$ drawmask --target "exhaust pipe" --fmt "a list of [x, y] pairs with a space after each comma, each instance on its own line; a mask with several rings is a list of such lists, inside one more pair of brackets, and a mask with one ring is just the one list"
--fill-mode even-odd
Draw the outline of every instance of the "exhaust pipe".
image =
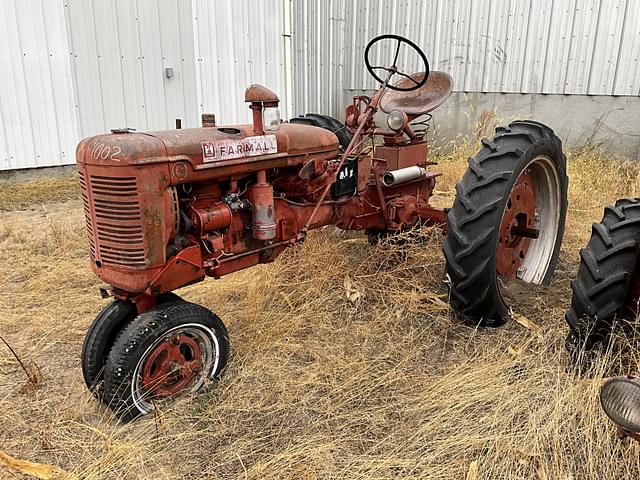
[[387, 172], [382, 177], [382, 182], [384, 186], [388, 187], [404, 183], [418, 179], [425, 176], [427, 172], [426, 169], [418, 166], [413, 166]]

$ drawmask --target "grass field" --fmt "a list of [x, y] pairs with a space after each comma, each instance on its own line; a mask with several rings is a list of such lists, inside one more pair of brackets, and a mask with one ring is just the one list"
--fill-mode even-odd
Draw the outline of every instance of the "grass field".
[[[156, 416], [123, 426], [86, 391], [78, 360], [84, 332], [105, 301], [98, 296], [99, 281], [90, 270], [81, 207], [74, 178], [0, 187], [0, 333], [32, 374], [31, 383], [9, 349], [0, 341], [0, 450], [13, 457], [53, 465], [81, 479], [202, 479], [206, 478], [271, 479], [372, 479], [395, 478], [452, 479], [619, 479], [640, 477], [640, 445], [615, 439], [615, 430], [599, 408], [597, 395], [604, 376], [637, 371], [638, 353], [636, 339], [620, 340], [619, 347], [596, 360], [590, 371], [580, 376], [569, 369], [563, 345], [566, 328], [563, 316], [570, 299], [569, 281], [577, 269], [578, 249], [588, 240], [591, 222], [601, 219], [602, 207], [619, 197], [638, 195], [640, 166], [589, 149], [568, 154], [570, 182], [567, 230], [556, 277], [548, 289], [511, 284], [508, 294], [515, 310], [542, 328], [539, 336], [514, 321], [499, 329], [477, 329], [464, 324], [448, 309], [443, 287], [442, 238], [438, 231], [423, 231], [422, 242], [395, 247], [385, 244], [369, 247], [363, 235], [339, 235], [331, 228], [316, 231], [302, 247], [287, 252], [276, 262], [182, 289], [178, 293], [217, 312], [229, 328], [233, 354], [223, 379], [208, 394], [181, 402]], [[451, 204], [455, 182], [466, 169], [467, 146], [438, 157], [444, 177], [437, 185], [437, 204]], [[28, 478], [0, 464], [0, 479]]]

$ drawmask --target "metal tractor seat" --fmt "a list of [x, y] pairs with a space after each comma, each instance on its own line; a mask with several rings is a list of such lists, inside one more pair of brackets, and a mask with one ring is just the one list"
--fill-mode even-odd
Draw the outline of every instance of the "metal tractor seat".
[[[413, 91], [403, 91], [387, 90], [384, 94], [380, 102], [380, 107], [385, 113], [389, 113], [394, 110], [399, 110], [404, 112], [410, 116], [418, 116], [429, 112], [435, 109], [443, 103], [450, 96], [452, 89], [452, 77], [447, 73], [439, 71], [431, 71], [425, 84]], [[424, 72], [413, 73], [410, 78], [404, 78], [393, 85], [405, 88], [420, 82], [424, 76]]]

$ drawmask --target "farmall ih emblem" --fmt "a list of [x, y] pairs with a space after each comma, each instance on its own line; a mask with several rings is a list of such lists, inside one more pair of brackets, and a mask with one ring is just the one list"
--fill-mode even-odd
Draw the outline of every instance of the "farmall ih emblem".
[[254, 136], [236, 140], [225, 140], [202, 142], [203, 156], [203, 162], [209, 162], [231, 159], [250, 156], [256, 156], [277, 153], [277, 144], [275, 135], [265, 135], [261, 136]]

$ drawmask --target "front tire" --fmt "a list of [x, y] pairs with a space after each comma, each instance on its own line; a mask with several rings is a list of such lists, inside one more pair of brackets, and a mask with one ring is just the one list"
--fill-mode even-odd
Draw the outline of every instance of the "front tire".
[[475, 324], [494, 326], [502, 325], [509, 317], [509, 310], [500, 293], [499, 278], [519, 278], [523, 281], [538, 284], [548, 284], [556, 265], [563, 236], [567, 204], [567, 188], [566, 161], [560, 140], [549, 127], [534, 121], [514, 121], [507, 127], [496, 127], [496, 135], [492, 140], [482, 139], [483, 147], [476, 156], [469, 159], [469, 168], [456, 187], [457, 196], [448, 215], [448, 232], [443, 246], [446, 262], [446, 271], [450, 279], [450, 300], [455, 309]]
[[107, 358], [105, 370], [105, 401], [125, 422], [150, 413], [154, 410], [154, 402], [169, 402], [179, 395], [200, 392], [206, 387], [209, 380], [217, 379], [227, 362], [229, 347], [227, 330], [220, 318], [204, 307], [186, 302], [178, 302], [158, 306], [136, 317], [118, 336]]
[[[135, 318], [137, 314], [134, 302], [115, 299], [101, 310], [91, 324], [84, 338], [81, 356], [81, 363], [84, 381], [87, 387], [97, 399], [102, 399], [102, 393], [103, 373], [107, 355], [117, 336], [124, 326]], [[157, 296], [156, 304], [162, 304], [183, 300], [173, 292], [168, 292]]]
[[628, 307], [631, 280], [638, 262], [638, 243], [640, 239], [640, 199], [619, 199], [612, 208], [606, 206], [601, 223], [593, 223], [591, 237], [586, 247], [580, 250], [581, 259], [576, 278], [570, 283], [573, 292], [571, 306], [564, 316], [571, 330], [566, 340], [566, 348], [575, 357], [582, 348], [589, 350], [606, 341], [611, 331], [613, 321], [617, 318], [623, 319], [632, 312]]

